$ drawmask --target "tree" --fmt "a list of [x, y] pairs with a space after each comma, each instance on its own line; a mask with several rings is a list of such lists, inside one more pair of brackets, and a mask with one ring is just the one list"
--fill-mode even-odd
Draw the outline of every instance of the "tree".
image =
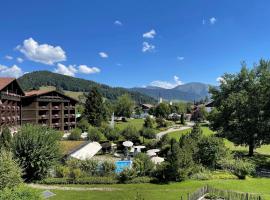
[[60, 153], [59, 152], [59, 139], [60, 141], [59, 134], [54, 130], [49, 128], [36, 125], [27, 124], [21, 127], [19, 131], [14, 137], [13, 148], [13, 152], [15, 157], [18, 161], [21, 167], [24, 171], [23, 177], [26, 181], [37, 180], [44, 178], [47, 174], [49, 170], [56, 162], [59, 158]]
[[103, 98], [101, 94], [97, 88], [95, 87], [93, 87], [90, 91], [86, 97], [84, 115], [90, 124], [94, 126], [100, 126], [105, 119], [106, 117], [106, 111], [104, 105]]
[[156, 134], [154, 129], [148, 128], [144, 128], [139, 132], [141, 132], [141, 136], [143, 136], [143, 141], [144, 143], [144, 138], [151, 139], [152, 139], [156, 138]]
[[185, 122], [185, 118], [184, 113], [181, 114], [181, 118], [180, 121], [181, 119], [181, 124], [183, 124], [184, 126]]
[[154, 121], [150, 116], [147, 116], [144, 121], [143, 127], [146, 128], [148, 128], [153, 129], [154, 127], [155, 122]]
[[93, 141], [99, 142], [100, 141], [103, 139], [105, 139], [105, 136], [100, 132], [98, 128], [94, 127], [91, 127], [91, 125], [88, 129], [88, 140]]
[[149, 176], [153, 170], [154, 168], [154, 164], [151, 160], [150, 157], [143, 153], [139, 153], [134, 157], [133, 162], [133, 167], [139, 176]]
[[132, 113], [134, 110], [134, 105], [135, 105], [133, 101], [129, 95], [125, 94], [126, 95], [123, 95], [119, 97], [118, 97], [115, 107], [115, 115], [121, 117], [125, 117], [130, 118], [132, 114]]
[[159, 103], [155, 109], [154, 113], [157, 118], [167, 118], [170, 113], [170, 106], [169, 108], [168, 104], [164, 103], [160, 103], [160, 105]]
[[10, 149], [11, 145], [12, 136], [10, 131], [6, 126], [4, 129], [3, 127], [2, 133], [0, 135], [0, 147], [2, 147], [8, 150]]
[[221, 136], [225, 137], [237, 145], [245, 145], [249, 146], [249, 154], [251, 157], [254, 153], [254, 149], [263, 144], [266, 144], [270, 142], [270, 122], [270, 103], [269, 99], [270, 95], [270, 62], [268, 61], [261, 60], [258, 66], [257, 64], [253, 69], [249, 70], [244, 63], [240, 72], [236, 74], [225, 74], [222, 79], [219, 89], [213, 88], [210, 89], [214, 103], [215, 109], [212, 110], [209, 117], [212, 129], [218, 131]]
[[122, 132], [122, 136], [127, 140], [134, 141], [139, 140], [140, 135], [139, 132], [134, 125], [128, 125]]
[[4, 189], [5, 188], [12, 188], [19, 185], [21, 182], [22, 184], [21, 174], [22, 176], [22, 171], [18, 164], [17, 164], [13, 158], [12, 153], [5, 150], [1, 150], [0, 153], [0, 190]]

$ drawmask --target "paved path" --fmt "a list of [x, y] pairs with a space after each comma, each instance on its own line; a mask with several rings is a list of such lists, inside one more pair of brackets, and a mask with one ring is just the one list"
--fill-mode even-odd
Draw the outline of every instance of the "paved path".
[[71, 187], [63, 186], [49, 185], [33, 184], [28, 184], [29, 187], [37, 189], [52, 190], [63, 190], [67, 191], [65, 190], [80, 191], [109, 191], [122, 190], [118, 188], [102, 187]]
[[158, 140], [165, 135], [172, 132], [185, 130], [188, 129], [192, 128], [194, 125], [194, 123], [192, 122], [186, 122], [188, 123], [184, 126], [178, 127], [180, 128], [173, 127], [168, 129], [168, 130], [160, 132], [157, 134], [156, 133], [156, 137]]

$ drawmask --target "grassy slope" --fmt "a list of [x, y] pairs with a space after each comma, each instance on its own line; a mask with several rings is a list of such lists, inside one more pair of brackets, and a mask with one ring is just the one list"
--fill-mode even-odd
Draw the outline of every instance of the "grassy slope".
[[[57, 195], [50, 200], [62, 200], [60, 199], [71, 200], [75, 199], [78, 200], [86, 200], [90, 199], [103, 200], [134, 200], [137, 192], [141, 194], [145, 200], [151, 199], [152, 200], [173, 200], [180, 199], [180, 196], [186, 197], [187, 193], [195, 191], [196, 189], [208, 184], [221, 189], [226, 189], [241, 192], [248, 192], [252, 193], [261, 194], [266, 200], [270, 200], [270, 192], [269, 187], [270, 183], [270, 179], [262, 178], [264, 179], [253, 178], [245, 180], [221, 180], [199, 181], [188, 181], [163, 185], [147, 184], [133, 184], [119, 185], [121, 184], [113, 185], [93, 185], [89, 186], [85, 185], [84, 187], [104, 187], [117, 188], [122, 190], [114, 191], [65, 191], [53, 190]], [[81, 185], [77, 187], [81, 187]]]

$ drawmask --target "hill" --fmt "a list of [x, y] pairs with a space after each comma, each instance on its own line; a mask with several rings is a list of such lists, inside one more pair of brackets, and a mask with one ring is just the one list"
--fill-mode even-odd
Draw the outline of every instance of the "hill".
[[116, 100], [118, 96], [125, 94], [129, 94], [136, 102], [147, 103], [154, 103], [155, 99], [151, 97], [141, 93], [137, 91], [131, 91], [127, 89], [119, 87], [111, 87], [107, 85], [98, 83], [93, 81], [68, 76], [55, 73], [48, 71], [33, 71], [35, 72], [28, 73], [19, 78], [18, 81], [23, 89], [27, 91], [34, 89], [37, 89], [41, 87], [53, 86], [59, 89], [67, 91], [72, 94], [76, 94], [78, 92], [87, 92], [93, 87], [98, 87], [103, 96], [111, 100]]
[[161, 97], [166, 100], [191, 101], [204, 99], [207, 96], [209, 96], [208, 90], [210, 85], [206, 84], [197, 82], [191, 82], [193, 83], [189, 83], [177, 86], [174, 88], [170, 89], [166, 89], [158, 87], [154, 87], [138, 88], [132, 88], [131, 91], [136, 91], [141, 93], [146, 94], [156, 99], [160, 98]]

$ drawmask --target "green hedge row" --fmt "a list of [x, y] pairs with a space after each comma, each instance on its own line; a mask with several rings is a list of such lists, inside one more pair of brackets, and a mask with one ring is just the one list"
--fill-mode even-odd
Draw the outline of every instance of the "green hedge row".
[[[114, 177], [100, 177], [95, 176], [91, 177], [88, 177], [75, 179], [67, 178], [48, 178], [44, 179], [41, 181], [39, 181], [40, 184], [55, 185], [59, 184], [63, 185], [68, 184], [115, 184], [119, 183], [117, 179]], [[149, 183], [153, 180], [149, 177], [137, 177], [133, 179], [126, 182], [127, 183], [131, 184], [144, 183]]]

